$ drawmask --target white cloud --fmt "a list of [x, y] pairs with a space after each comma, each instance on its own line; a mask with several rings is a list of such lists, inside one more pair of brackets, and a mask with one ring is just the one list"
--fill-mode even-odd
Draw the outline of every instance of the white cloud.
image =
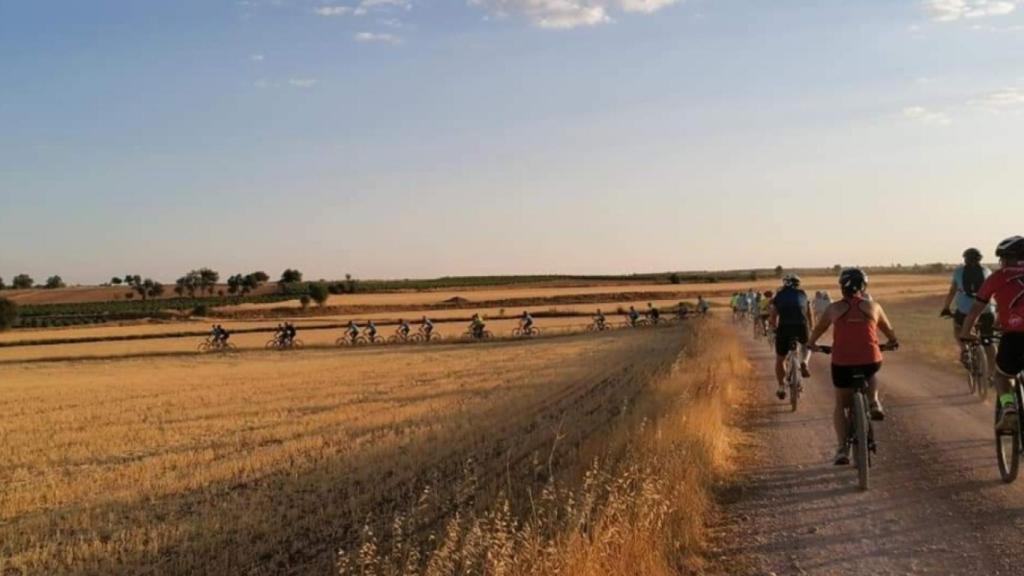
[[265, 58], [263, 54], [251, 54], [249, 58], [251, 61], [256, 62], [261, 62], [265, 60]]
[[385, 33], [359, 32], [352, 37], [356, 42], [363, 43], [378, 43], [396, 45], [401, 44], [402, 40], [401, 38], [393, 34]]
[[353, 8], [348, 6], [336, 6], [329, 5], [323, 6], [314, 9], [313, 12], [321, 16], [330, 17], [337, 16], [341, 16], [353, 13]]
[[920, 106], [907, 107], [903, 109], [903, 116], [908, 119], [916, 121], [926, 125], [935, 126], [945, 126], [951, 124], [952, 120], [946, 113], [930, 110]]
[[568, 29], [612, 22], [611, 12], [615, 11], [650, 14], [668, 6], [681, 2], [681, 0], [468, 0], [471, 5], [480, 6], [496, 16], [522, 15], [539, 27], [555, 29]]
[[1013, 112], [1017, 112], [1024, 111], [1024, 89], [1014, 87], [991, 92], [968, 102], [972, 107], [994, 113]]
[[317, 84], [318, 80], [314, 78], [292, 78], [288, 80], [288, 84], [293, 87], [300, 88], [311, 88]]
[[964, 19], [978, 18], [1005, 15], [1014, 11], [1020, 0], [925, 0], [924, 6], [934, 20], [942, 22], [949, 22]]
[[412, 9], [412, 4], [411, 0], [362, 0], [354, 10], [354, 14], [359, 15], [365, 15], [372, 11], [407, 11]]

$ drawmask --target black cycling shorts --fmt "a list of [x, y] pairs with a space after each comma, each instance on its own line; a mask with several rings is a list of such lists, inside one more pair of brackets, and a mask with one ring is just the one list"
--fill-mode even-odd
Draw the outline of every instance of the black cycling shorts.
[[795, 343], [806, 344], [809, 338], [809, 332], [807, 324], [791, 324], [787, 325], [779, 325], [776, 332], [776, 340], [775, 344], [777, 356], [786, 357], [793, 348]]
[[881, 367], [881, 363], [875, 363], [866, 365], [854, 366], [840, 366], [833, 364], [831, 367], [832, 380], [835, 388], [852, 388], [860, 379], [868, 380], [878, 373]]
[[[986, 312], [980, 316], [977, 324], [977, 328], [982, 338], [986, 338], [990, 339], [994, 336], [996, 320], [994, 313]], [[955, 325], [958, 329], [962, 327], [966, 318], [966, 314], [956, 310], [953, 317]]]
[[1004, 374], [1011, 376], [1015, 376], [1024, 370], [1024, 333], [1013, 332], [1003, 334], [999, 344], [996, 360], [997, 367]]

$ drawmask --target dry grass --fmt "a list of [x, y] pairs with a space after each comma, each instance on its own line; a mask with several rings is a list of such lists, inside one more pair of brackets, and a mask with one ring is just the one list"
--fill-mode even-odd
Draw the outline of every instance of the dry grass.
[[394, 516], [389, 524], [376, 517], [363, 528], [360, 542], [339, 555], [339, 574], [368, 576], [484, 574], [505, 575], [665, 575], [698, 570], [706, 517], [713, 505], [712, 486], [731, 471], [731, 447], [736, 433], [729, 428], [729, 410], [738, 384], [746, 381], [749, 369], [731, 333], [716, 325], [705, 325], [705, 329], [692, 332], [686, 349], [670, 374], [653, 382], [639, 393], [633, 406], [619, 416], [605, 433], [588, 438], [561, 474], [548, 474], [544, 482], [524, 485], [508, 471], [504, 482], [493, 483], [490, 494], [482, 494], [477, 476], [465, 476], [462, 483], [472, 489], [452, 492], [444, 522], [428, 521], [424, 530], [424, 502], [435, 502], [438, 496], [429, 489], [406, 510]]
[[901, 351], [909, 353], [935, 366], [960, 370], [958, 348], [953, 337], [952, 320], [938, 317], [942, 306], [942, 296], [930, 297], [909, 299], [892, 303], [882, 302], [901, 340]]
[[[551, 470], [564, 470], [563, 462], [576, 461], [585, 444], [627, 407], [648, 384], [668, 373], [689, 337], [681, 330], [648, 330], [499, 345], [368, 350], [341, 354], [326, 349], [287, 354], [257, 353], [234, 357], [170, 358], [0, 366], [0, 527], [0, 573], [299, 573], [332, 571], [337, 547], [360, 542], [362, 526], [420, 502], [416, 534], [428, 534], [449, 516], [449, 501], [485, 503], [508, 478], [517, 486], [544, 485]], [[452, 485], [452, 478], [477, 477], [476, 487]]]

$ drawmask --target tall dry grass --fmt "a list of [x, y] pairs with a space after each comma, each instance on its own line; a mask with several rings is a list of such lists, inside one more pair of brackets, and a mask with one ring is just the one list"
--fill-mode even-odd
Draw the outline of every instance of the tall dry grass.
[[[385, 523], [369, 518], [358, 542], [338, 554], [338, 572], [343, 576], [453, 575], [457, 574], [610, 576], [679, 574], [700, 569], [706, 517], [714, 507], [713, 486], [732, 471], [732, 451], [738, 433], [730, 427], [733, 403], [750, 370], [731, 331], [715, 323], [702, 323], [691, 329], [690, 340], [668, 376], [650, 382], [606, 429], [588, 439], [576, 453], [575, 461], [562, 460], [564, 470], [550, 470], [530, 486], [510, 470], [504, 480], [487, 485], [474, 475], [471, 461], [458, 486], [443, 503], [437, 501], [444, 490], [425, 489], [417, 501]], [[553, 432], [551, 454], [556, 452], [562, 428]]]

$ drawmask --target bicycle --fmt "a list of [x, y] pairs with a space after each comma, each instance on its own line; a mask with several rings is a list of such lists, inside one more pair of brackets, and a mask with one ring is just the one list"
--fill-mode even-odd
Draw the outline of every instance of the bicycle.
[[399, 328], [394, 335], [388, 337], [387, 342], [390, 344], [402, 344], [411, 342], [415, 340], [415, 335], [411, 335]]
[[645, 318], [641, 317], [633, 320], [628, 317], [623, 321], [622, 328], [641, 328], [650, 326], [650, 322]]
[[972, 339], [960, 339], [965, 347], [961, 359], [961, 363], [967, 371], [967, 379], [969, 394], [977, 394], [981, 400], [986, 400], [991, 383], [989, 377], [989, 359], [985, 349], [994, 345], [994, 339], [981, 335], [978, 326], [974, 327]]
[[587, 328], [587, 332], [599, 332], [606, 331], [614, 329], [610, 324], [605, 321], [600, 321], [594, 320]]
[[488, 340], [493, 338], [493, 334], [488, 330], [484, 329], [478, 330], [472, 328], [463, 333], [463, 339], [475, 341], [479, 341]]
[[427, 331], [421, 327], [417, 333], [411, 336], [412, 341], [418, 343], [423, 342], [427, 343], [441, 340], [443, 337], [434, 330]]
[[199, 344], [197, 348], [199, 352], [221, 352], [236, 351], [237, 349], [234, 344], [223, 340], [208, 337], [205, 341]]
[[785, 383], [789, 390], [789, 395], [792, 412], [797, 411], [800, 396], [803, 390], [801, 378], [800, 364], [799, 343], [794, 341], [788, 354], [785, 360], [786, 372]]
[[334, 343], [338, 346], [362, 346], [367, 345], [371, 342], [366, 337], [360, 334], [353, 334], [350, 332], [346, 332], [346, 334], [338, 338]]
[[[997, 429], [995, 433], [996, 441], [997, 463], [1001, 478], [1004, 483], [1013, 483], [1018, 475], [1024, 437], [1024, 426], [1018, 416], [1018, 425], [1014, 431], [1002, 431]], [[1016, 404], [1018, 408], [1024, 405], [1024, 371], [1014, 376], [1012, 387]], [[994, 421], [999, 422], [1001, 409], [1000, 402], [997, 397], [994, 409]], [[966, 343], [979, 345], [979, 339], [961, 339]], [[999, 341], [999, 336], [997, 335], [992, 339], [993, 343]]]
[[540, 329], [534, 326], [527, 328], [519, 327], [515, 328], [512, 333], [513, 337], [523, 337], [528, 338], [536, 336], [539, 336], [541, 332]]
[[[873, 455], [877, 453], [877, 445], [874, 434], [872, 421], [869, 415], [869, 400], [867, 395], [868, 383], [866, 374], [864, 372], [852, 374], [853, 384], [852, 389], [853, 393], [852, 406], [850, 413], [848, 432], [846, 441], [847, 447], [853, 448], [854, 458], [854, 463], [858, 471], [858, 482], [860, 490], [868, 490], [870, 483], [870, 471]], [[896, 351], [899, 347], [897, 343], [888, 343], [880, 346], [881, 351]], [[816, 346], [815, 350], [824, 354], [832, 354], [833, 346]]]
[[296, 338], [290, 339], [284, 338], [277, 336], [265, 343], [265, 348], [270, 349], [286, 350], [287, 349], [296, 349], [304, 347], [304, 342]]
[[754, 336], [755, 340], [759, 340], [763, 338], [767, 338], [769, 333], [768, 320], [766, 317], [758, 316], [755, 320], [753, 326]]

